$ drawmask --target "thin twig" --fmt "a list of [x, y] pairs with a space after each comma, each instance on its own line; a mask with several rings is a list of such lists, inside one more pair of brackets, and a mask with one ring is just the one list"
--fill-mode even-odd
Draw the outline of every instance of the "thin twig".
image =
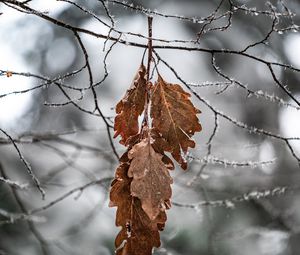
[[77, 192], [81, 192], [85, 190], [87, 188], [91, 186], [100, 184], [100, 185], [104, 183], [109, 182], [114, 178], [112, 177], [106, 177], [96, 180], [94, 180], [90, 182], [79, 187], [77, 187], [71, 190], [54, 200], [49, 203], [48, 204], [38, 208], [32, 210], [28, 212], [29, 215], [37, 213], [48, 209], [53, 206], [62, 201], [73, 194]]
[[40, 192], [42, 196], [42, 199], [46, 198], [45, 197], [45, 192], [43, 188], [41, 186], [40, 182], [33, 172], [31, 167], [29, 163], [26, 160], [23, 155], [14, 141], [14, 140], [7, 132], [0, 128], [0, 130], [11, 142], [18, 154], [20, 159], [26, 168], [28, 173], [33, 180], [36, 186]]
[[[29, 220], [26, 221], [28, 227], [38, 242], [41, 249], [43, 255], [50, 255], [50, 252], [48, 248], [48, 244], [46, 240], [41, 233], [36, 227], [33, 221]], [[14, 186], [10, 186], [11, 191], [20, 210], [24, 215], [28, 215], [28, 211], [26, 207], [18, 193]], [[4, 169], [0, 163], [0, 172], [2, 176], [6, 179], [8, 179], [7, 175]]]

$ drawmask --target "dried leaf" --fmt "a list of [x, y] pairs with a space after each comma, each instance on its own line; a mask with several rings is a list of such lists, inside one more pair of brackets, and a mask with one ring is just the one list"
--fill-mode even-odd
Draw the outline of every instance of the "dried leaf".
[[7, 71], [6, 74], [7, 77], [11, 77], [12, 76], [12, 72], [11, 71]]
[[118, 235], [116, 239], [116, 247], [121, 247], [117, 251], [117, 255], [152, 255], [153, 247], [160, 247], [160, 239], [159, 230], [159, 226], [164, 224], [166, 220], [166, 214], [163, 212], [161, 212], [160, 217], [153, 221], [150, 220], [141, 207], [141, 202], [137, 198], [133, 198], [132, 203], [132, 207], [130, 211], [131, 217], [131, 221], [127, 223], [126, 231], [122, 230]]
[[110, 196], [110, 202], [109, 206], [112, 207], [117, 206], [118, 208], [116, 218], [116, 226], [125, 226], [126, 224], [130, 219], [130, 214], [128, 217], [127, 215], [130, 210], [131, 206], [131, 202], [130, 187], [131, 179], [127, 177], [128, 167], [129, 169], [129, 164], [127, 163], [121, 163], [117, 169], [116, 171], [115, 178], [112, 183], [111, 185]]
[[171, 185], [173, 181], [169, 173], [168, 167], [173, 168], [173, 165], [167, 165], [162, 161], [163, 155], [156, 152], [150, 144], [150, 140], [147, 138], [134, 146], [128, 153], [128, 158], [132, 160], [128, 172], [128, 176], [133, 178], [131, 185], [131, 195], [139, 198], [141, 201], [143, 209], [151, 220], [154, 220], [159, 214], [162, 211], [169, 207], [169, 202], [172, 193], [171, 189]]
[[160, 153], [163, 157], [162, 156], [162, 161], [164, 162], [168, 169], [174, 169], [174, 165], [172, 160], [167, 156], [163, 153], [165, 153], [165, 151], [170, 151], [171, 149], [167, 142], [155, 128], [153, 128], [150, 130], [150, 134], [153, 144], [152, 142], [152, 146], [156, 152]]
[[117, 117], [116, 115], [114, 127], [115, 133], [114, 138], [120, 135], [122, 139], [120, 141], [121, 144], [125, 144], [128, 138], [134, 135], [138, 134], [139, 128], [138, 123], [138, 119], [139, 115], [141, 115], [144, 110], [146, 95], [146, 81], [145, 77], [146, 73], [146, 68], [142, 65], [141, 65], [135, 77], [131, 86], [121, 101], [117, 104], [116, 109]]
[[116, 254], [119, 255], [151, 255], [153, 247], [160, 247], [160, 240], [159, 231], [163, 230], [166, 219], [166, 215], [165, 212], [161, 212], [156, 219], [150, 220], [149, 218], [142, 208], [139, 199], [132, 197], [130, 193], [130, 184], [132, 179], [128, 177], [128, 173], [129, 163], [122, 163], [117, 169], [115, 178], [112, 184], [110, 195], [110, 206], [117, 206], [116, 225], [123, 227], [115, 239], [115, 246], [117, 247]]
[[194, 135], [195, 132], [200, 131], [202, 128], [196, 115], [196, 114], [201, 112], [194, 107], [189, 98], [190, 94], [184, 91], [179, 85], [166, 83], [159, 75], [158, 79], [153, 88], [151, 108], [152, 126], [160, 132], [163, 138], [168, 142], [168, 146], [164, 149], [170, 151], [175, 160], [180, 164], [183, 169], [187, 169], [187, 163], [181, 155], [187, 153], [188, 147], [195, 148], [195, 142], [189, 138]]
[[[114, 128], [116, 136], [121, 135], [120, 143], [127, 146], [127, 151], [120, 159], [120, 164], [116, 171], [115, 178], [112, 183], [110, 194], [110, 206], [117, 206], [116, 225], [122, 227], [115, 241], [117, 255], [151, 255], [154, 247], [160, 247], [159, 231], [163, 230], [167, 218], [165, 210], [171, 207], [170, 199], [172, 192], [171, 188], [172, 180], [169, 171], [174, 169], [174, 165], [171, 159], [164, 154], [169, 151], [185, 170], [187, 166], [182, 154], [187, 152], [189, 147], [194, 147], [196, 143], [190, 138], [198, 131], [202, 131], [196, 114], [201, 112], [194, 107], [189, 98], [190, 94], [186, 93], [179, 85], [166, 83], [160, 76], [154, 87], [146, 82], [146, 68], [142, 65], [139, 70], [130, 89], [116, 107], [117, 114]], [[149, 121], [143, 122], [143, 128], [139, 131], [138, 118], [144, 112], [146, 121], [149, 104], [145, 107], [147, 91], [152, 92], [150, 96], [152, 126]]]

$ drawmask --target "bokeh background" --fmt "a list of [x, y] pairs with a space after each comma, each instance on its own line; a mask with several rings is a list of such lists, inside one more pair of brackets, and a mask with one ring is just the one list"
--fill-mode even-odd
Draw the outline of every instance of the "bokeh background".
[[[80, 254], [103, 255], [114, 254], [114, 239], [118, 231], [114, 224], [115, 208], [108, 208], [108, 195], [111, 179], [118, 163], [110, 146], [105, 123], [101, 117], [81, 111], [66, 98], [57, 84], [46, 79], [77, 88], [89, 88], [89, 77], [86, 69], [68, 77], [62, 77], [84, 66], [84, 56], [72, 31], [54, 24], [33, 13], [25, 13], [11, 1], [0, 1], [0, 126], [3, 131], [0, 138], [0, 161], [2, 178], [13, 180], [15, 184], [0, 181], [0, 254], [38, 255], [43, 254]], [[198, 116], [204, 130], [195, 136], [197, 146], [186, 155], [190, 165], [186, 173], [178, 167], [173, 173], [173, 207], [169, 210], [166, 229], [161, 233], [162, 245], [153, 254], [226, 255], [295, 255], [300, 253], [300, 204], [299, 189], [300, 171], [297, 159], [300, 155], [300, 141], [290, 141], [294, 156], [284, 140], [248, 131], [218, 115], [217, 130], [211, 142], [207, 144], [216, 126], [214, 112], [196, 97], [192, 95], [192, 102], [203, 112]], [[249, 49], [247, 53], [268, 61], [290, 65], [296, 69], [274, 66], [274, 74], [299, 102], [300, 98], [300, 39], [299, 28], [300, 2], [295, 0], [281, 1], [242, 0], [228, 1], [213, 0], [163, 1], [77, 1], [31, 0], [25, 5], [62, 22], [107, 35], [110, 31], [100, 20], [115, 27], [119, 31], [147, 35], [147, 14], [153, 14], [153, 37], [169, 41], [154, 41], [153, 45], [164, 45], [238, 51], [262, 39], [273, 29], [266, 42]], [[266, 65], [240, 54], [215, 54], [215, 65], [230, 78], [230, 82], [219, 75], [213, 67], [210, 53], [173, 49], [158, 49], [159, 56], [172, 66], [178, 74], [201, 98], [233, 120], [286, 137], [300, 137], [300, 119], [299, 106], [277, 85]], [[99, 105], [109, 125], [113, 125], [114, 107], [130, 85], [141, 61], [144, 49], [79, 33], [86, 48], [95, 82], [105, 80], [95, 87]], [[69, 96], [82, 108], [92, 112], [94, 108], [94, 98], [90, 89], [79, 91], [65, 89]], [[44, 201], [7, 134], [11, 137], [39, 180], [46, 193]], [[157, 66], [166, 81], [182, 84], [168, 68], [160, 61]], [[147, 39], [123, 32], [120, 39], [147, 45]], [[116, 138], [114, 144], [119, 155], [126, 150]], [[278, 23], [272, 28], [272, 17], [267, 12], [277, 13]], [[251, 96], [240, 86], [239, 82], [256, 93]], [[35, 213], [25, 218], [24, 211]], [[196, 44], [197, 34], [204, 30]], [[43, 210], [51, 201], [57, 201]], [[117, 31], [109, 34], [118, 37]], [[92, 184], [81, 189], [87, 182]], [[228, 24], [229, 12], [232, 18]], [[12, 76], [6, 74], [11, 70]]]

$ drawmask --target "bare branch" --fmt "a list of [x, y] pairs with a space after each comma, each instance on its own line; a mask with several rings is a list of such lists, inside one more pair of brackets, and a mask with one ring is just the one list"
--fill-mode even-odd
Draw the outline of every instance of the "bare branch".
[[107, 178], [103, 178], [96, 180], [94, 180], [90, 182], [79, 187], [73, 189], [69, 191], [63, 195], [54, 200], [46, 205], [43, 206], [39, 208], [34, 209], [28, 212], [29, 215], [37, 213], [48, 209], [53, 206], [62, 201], [73, 194], [77, 192], [79, 192], [81, 193], [87, 188], [94, 185], [101, 185], [104, 183], [109, 182], [114, 178], [112, 177], [105, 177]]
[[[45, 192], [43, 188], [41, 186], [40, 182], [33, 172], [31, 167], [29, 163], [26, 160], [16, 144], [13, 139], [7, 132], [0, 128], [0, 131], [7, 137], [8, 137], [12, 144], [16, 150], [18, 154], [20, 159], [26, 168], [28, 173], [33, 180], [36, 186], [40, 192], [42, 196], [43, 200], [45, 197]], [[4, 171], [1, 165], [0, 164], [0, 168]]]
[[29, 185], [27, 183], [25, 184], [21, 184], [15, 181], [14, 181], [7, 179], [4, 178], [0, 176], [0, 182], [2, 182], [13, 187], [20, 189], [27, 189]]
[[290, 187], [275, 187], [277, 188], [263, 190], [261, 191], [251, 191], [242, 195], [227, 199], [224, 200], [206, 201], [201, 202], [193, 204], [184, 204], [176, 202], [171, 203], [175, 206], [186, 208], [196, 209], [203, 206], [222, 207], [232, 208], [234, 207], [236, 203], [240, 203], [249, 201], [250, 200], [258, 200], [264, 198], [274, 197], [284, 195], [288, 191], [299, 189], [299, 187], [294, 188]]

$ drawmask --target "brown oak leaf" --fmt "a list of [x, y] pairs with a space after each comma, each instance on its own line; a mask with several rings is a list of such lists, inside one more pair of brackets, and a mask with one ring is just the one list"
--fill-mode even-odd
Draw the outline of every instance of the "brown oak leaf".
[[167, 156], [165, 155], [165, 151], [170, 151], [171, 149], [169, 148], [171, 148], [167, 142], [155, 128], [151, 128], [150, 131], [150, 135], [152, 142], [153, 140], [152, 146], [156, 152], [161, 154], [163, 157], [162, 156], [162, 160], [168, 167], [168, 169], [174, 169], [174, 164], [172, 160]]
[[[170, 198], [172, 193], [171, 186], [173, 182], [169, 170], [175, 169], [172, 161], [164, 152], [169, 152], [184, 170], [188, 166], [183, 156], [189, 148], [193, 148], [196, 144], [191, 138], [194, 134], [202, 129], [197, 116], [200, 111], [194, 107], [190, 100], [190, 94], [186, 92], [178, 85], [165, 82], [160, 75], [154, 86], [146, 80], [147, 72], [145, 67], [141, 65], [131, 87], [126, 93], [123, 99], [117, 104], [116, 109], [117, 114], [114, 127], [115, 133], [114, 137], [121, 136], [121, 144], [127, 146], [127, 151], [119, 158], [120, 164], [116, 171], [115, 177], [111, 185], [110, 196], [110, 206], [117, 206], [116, 223], [121, 229], [115, 240], [116, 255], [151, 255], [153, 248], [160, 246], [160, 238], [159, 231], [163, 230], [167, 219], [166, 212], [171, 206]], [[139, 131], [139, 116], [144, 113], [144, 120]], [[149, 121], [148, 114], [149, 107], [150, 111], [151, 121]]]
[[133, 146], [133, 148], [129, 151], [128, 156], [131, 161], [128, 172], [128, 176], [133, 178], [131, 185], [131, 195], [140, 199], [143, 209], [151, 220], [153, 220], [158, 216], [161, 211], [164, 211], [169, 208], [171, 195], [172, 194], [171, 185], [173, 182], [168, 169], [173, 169], [173, 165], [171, 164], [166, 165], [162, 160], [163, 156], [155, 151], [150, 143], [150, 138], [145, 138], [139, 143]]
[[139, 199], [135, 198], [132, 198], [132, 206], [130, 211], [131, 219], [126, 226], [126, 230], [123, 228], [120, 232], [116, 238], [116, 243], [117, 250], [116, 255], [152, 255], [153, 247], [160, 247], [160, 237], [159, 233], [163, 228], [164, 224], [166, 220], [166, 215], [164, 211], [160, 213], [159, 217], [153, 221], [150, 220], [141, 207], [141, 203]]
[[121, 163], [121, 165], [117, 168], [115, 178], [112, 184], [110, 195], [110, 206], [117, 206], [116, 225], [123, 227], [115, 239], [115, 246], [117, 247], [116, 254], [119, 255], [151, 255], [153, 247], [160, 247], [160, 240], [159, 231], [163, 230], [167, 218], [165, 212], [160, 212], [155, 220], [150, 220], [149, 218], [142, 208], [140, 200], [131, 196], [130, 187], [132, 179], [128, 177], [128, 173], [129, 163]]
[[151, 101], [151, 110], [152, 126], [160, 132], [163, 138], [167, 141], [168, 145], [164, 150], [170, 151], [175, 160], [180, 164], [183, 169], [187, 169], [187, 163], [181, 155], [187, 153], [188, 147], [195, 148], [195, 142], [191, 138], [195, 132], [201, 131], [202, 129], [196, 114], [200, 113], [200, 111], [194, 107], [190, 100], [190, 94], [186, 92], [177, 84], [171, 84], [164, 81], [160, 75], [153, 88]]
[[12, 76], [12, 72], [11, 71], [7, 71], [6, 74], [7, 77], [11, 77]]
[[135, 77], [131, 86], [127, 91], [125, 95], [121, 101], [117, 104], [116, 109], [117, 117], [116, 115], [114, 127], [115, 133], [114, 138], [120, 135], [122, 139], [120, 141], [121, 144], [125, 144], [128, 138], [134, 135], [138, 134], [139, 129], [138, 122], [138, 117], [143, 113], [145, 104], [146, 94], [146, 69], [144, 65], [141, 65]]
[[116, 226], [125, 226], [126, 222], [130, 220], [130, 215], [126, 216], [130, 210], [131, 206], [131, 202], [130, 187], [131, 180], [132, 179], [128, 178], [127, 173], [129, 168], [129, 164], [127, 163], [121, 163], [118, 167], [115, 174], [115, 177], [111, 185], [110, 196], [110, 201], [109, 206], [112, 207], [116, 206], [118, 207], [116, 217]]

